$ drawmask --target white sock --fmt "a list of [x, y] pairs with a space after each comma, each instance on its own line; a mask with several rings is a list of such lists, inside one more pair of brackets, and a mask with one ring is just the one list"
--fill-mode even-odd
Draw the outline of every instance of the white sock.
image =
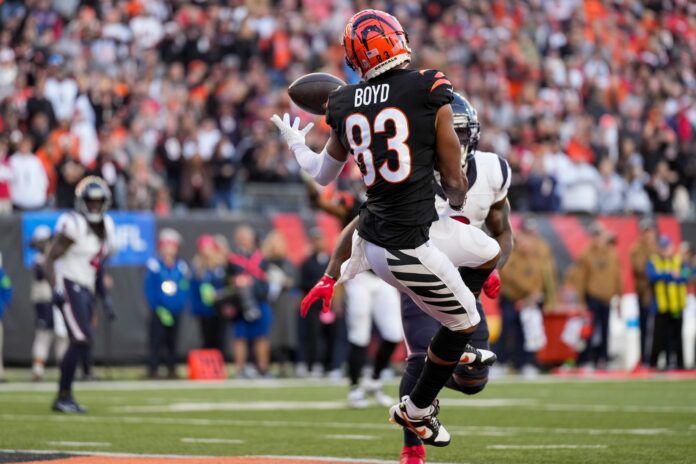
[[42, 362], [34, 361], [33, 366], [33, 372], [35, 376], [39, 377], [43, 377], [44, 373], [44, 363]]
[[411, 418], [415, 419], [419, 419], [427, 416], [431, 414], [433, 410], [433, 406], [429, 406], [426, 408], [419, 408], [413, 403], [409, 397], [405, 402], [407, 415]]

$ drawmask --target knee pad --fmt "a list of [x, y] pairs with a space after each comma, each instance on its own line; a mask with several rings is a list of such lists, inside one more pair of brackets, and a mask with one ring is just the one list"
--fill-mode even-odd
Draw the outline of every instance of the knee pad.
[[489, 367], [481, 368], [470, 368], [466, 366], [458, 366], [452, 376], [448, 381], [446, 385], [449, 388], [460, 392], [467, 395], [474, 395], [482, 391], [487, 384], [489, 371]]

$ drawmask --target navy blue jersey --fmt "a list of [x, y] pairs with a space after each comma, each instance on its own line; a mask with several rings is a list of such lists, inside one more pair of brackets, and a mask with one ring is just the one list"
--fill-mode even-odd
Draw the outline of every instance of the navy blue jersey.
[[438, 110], [453, 100], [452, 86], [442, 73], [434, 70], [420, 71], [397, 69], [360, 84], [342, 86], [330, 94], [327, 109], [327, 122], [338, 136], [343, 145], [354, 157], [360, 169], [367, 188], [367, 201], [360, 213], [359, 234], [368, 241], [389, 249], [416, 248], [427, 241], [429, 225], [437, 218], [434, 202], [433, 173], [436, 161], [435, 140], [435, 121]]

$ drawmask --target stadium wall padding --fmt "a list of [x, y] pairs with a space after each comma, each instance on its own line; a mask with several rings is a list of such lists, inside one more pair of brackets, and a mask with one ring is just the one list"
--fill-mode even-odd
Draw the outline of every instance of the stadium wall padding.
[[[183, 237], [182, 256], [188, 260], [194, 255], [197, 236], [204, 233], [223, 234], [231, 241], [234, 228], [243, 223], [251, 224], [261, 237], [274, 227], [287, 239], [290, 260], [298, 265], [308, 250], [307, 231], [314, 226], [329, 236], [331, 244], [340, 228], [322, 213], [311, 218], [289, 213], [278, 214], [271, 217], [259, 215], [220, 215], [209, 211], [156, 219], [157, 231], [167, 226], [178, 230]], [[143, 267], [115, 267], [108, 270], [114, 281], [113, 296], [118, 317], [111, 327], [109, 338], [106, 333], [108, 325], [98, 310], [98, 325], [95, 331], [94, 357], [97, 362], [124, 363], [144, 362], [147, 351], [147, 325], [149, 314], [144, 302], [142, 289]], [[0, 216], [0, 251], [4, 268], [14, 283], [14, 298], [3, 319], [5, 332], [4, 349], [6, 363], [28, 365], [31, 361], [31, 346], [34, 334], [34, 310], [29, 300], [31, 271], [23, 266], [22, 219], [20, 215]], [[561, 273], [583, 249], [588, 239], [587, 228], [594, 218], [555, 215], [551, 216], [537, 216], [538, 230], [550, 243], [554, 252]], [[627, 251], [638, 232], [638, 220], [632, 217], [599, 218], [605, 226], [617, 234], [619, 250], [623, 263], [627, 263]], [[689, 240], [696, 248], [696, 222], [679, 223], [671, 217], [660, 217], [657, 222], [660, 232], [669, 235], [676, 240]], [[182, 358], [188, 350], [199, 345], [198, 325], [187, 313], [182, 321], [179, 350]], [[632, 288], [630, 270], [626, 268], [624, 278], [627, 291]], [[520, 224], [521, 216], [516, 214], [512, 224]]]

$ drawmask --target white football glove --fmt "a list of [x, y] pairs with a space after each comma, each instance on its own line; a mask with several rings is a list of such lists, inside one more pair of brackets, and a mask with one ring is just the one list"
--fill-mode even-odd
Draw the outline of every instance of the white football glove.
[[300, 144], [305, 145], [305, 135], [313, 128], [314, 123], [307, 124], [304, 128], [300, 129], [300, 118], [296, 117], [290, 126], [290, 114], [284, 113], [282, 121], [276, 113], [271, 117], [271, 121], [277, 126], [280, 131], [281, 135], [285, 140], [289, 148], [291, 148], [295, 145]]

